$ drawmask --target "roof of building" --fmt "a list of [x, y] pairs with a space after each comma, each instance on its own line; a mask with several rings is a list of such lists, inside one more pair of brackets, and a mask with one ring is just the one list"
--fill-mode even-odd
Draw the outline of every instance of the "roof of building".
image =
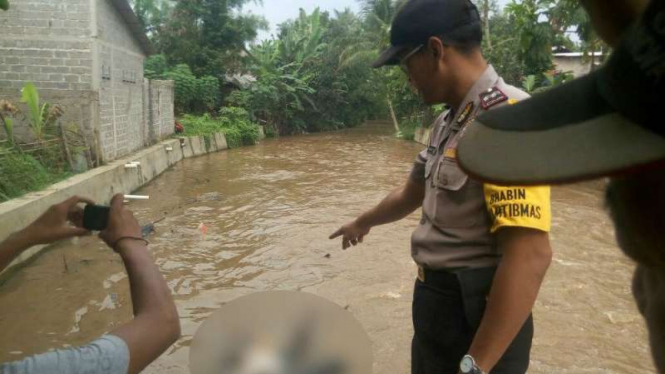
[[134, 12], [129, 3], [128, 0], [110, 0], [112, 4], [120, 14], [130, 29], [131, 33], [138, 42], [144, 52], [148, 55], [154, 54], [155, 50], [148, 38], [141, 23]]

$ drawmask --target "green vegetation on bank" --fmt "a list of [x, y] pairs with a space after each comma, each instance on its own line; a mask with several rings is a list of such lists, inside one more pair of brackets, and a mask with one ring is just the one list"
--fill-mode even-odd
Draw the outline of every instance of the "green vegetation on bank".
[[178, 120], [183, 124], [186, 136], [210, 136], [216, 133], [224, 133], [229, 147], [234, 148], [246, 145], [254, 145], [259, 139], [259, 126], [250, 121], [248, 112], [241, 108], [233, 108], [225, 107], [220, 111], [219, 116], [214, 117], [206, 113], [201, 116], [189, 115], [185, 115]]
[[[369, 65], [389, 43], [390, 23], [405, 0], [359, 0], [361, 12], [355, 13], [349, 9], [330, 12], [316, 10], [309, 14], [302, 10], [298, 16], [279, 25], [277, 33], [268, 40], [257, 42], [255, 37], [268, 26], [261, 17], [244, 12], [242, 8], [252, 0], [195, 0], [183, 1], [161, 0], [133, 0], [134, 9], [159, 53], [146, 61], [146, 77], [175, 80], [176, 106], [179, 115], [212, 113], [223, 122], [224, 107], [244, 108], [252, 122], [264, 124], [268, 133], [289, 134], [332, 130], [355, 126], [368, 119], [390, 119], [403, 138], [411, 138], [416, 125], [428, 126], [442, 108], [427, 108], [412, 91], [404, 74], [397, 68], [372, 70]], [[588, 17], [577, 0], [514, 0], [502, 10], [495, 0], [474, 0], [481, 13], [484, 34], [483, 53], [508, 83], [536, 93], [570, 79], [569, 75], [553, 69], [553, 51], [608, 51], [593, 31]], [[589, 54], [592, 63], [602, 62], [602, 58]]]

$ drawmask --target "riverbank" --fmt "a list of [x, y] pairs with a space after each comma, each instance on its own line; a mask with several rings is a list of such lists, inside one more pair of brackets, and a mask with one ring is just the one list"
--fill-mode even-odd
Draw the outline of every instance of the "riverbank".
[[[73, 195], [85, 196], [101, 204], [107, 204], [113, 195], [119, 193], [129, 194], [142, 187], [184, 159], [225, 150], [229, 148], [226, 136], [220, 132], [210, 136], [194, 136], [167, 140], [123, 158], [55, 184], [41, 191], [27, 194], [21, 197], [0, 204], [0, 241], [5, 239], [11, 234], [25, 227], [37, 218], [49, 207], [60, 202]], [[25, 262], [43, 250], [47, 246], [37, 246], [21, 254], [5, 271]], [[261, 127], [259, 139], [266, 138]]]

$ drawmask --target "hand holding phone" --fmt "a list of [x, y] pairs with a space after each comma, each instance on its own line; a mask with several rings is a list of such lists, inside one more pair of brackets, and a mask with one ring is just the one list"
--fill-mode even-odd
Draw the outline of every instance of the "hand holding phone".
[[102, 231], [106, 229], [108, 225], [110, 212], [110, 207], [106, 206], [97, 205], [89, 204], [85, 206], [83, 217], [83, 227], [88, 230], [93, 231]]

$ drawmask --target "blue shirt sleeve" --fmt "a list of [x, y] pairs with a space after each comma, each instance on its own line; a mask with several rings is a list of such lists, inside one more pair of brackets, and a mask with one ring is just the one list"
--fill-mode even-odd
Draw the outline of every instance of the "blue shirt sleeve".
[[130, 356], [129, 349], [123, 339], [113, 335], [106, 335], [83, 347], [77, 347], [40, 354], [17, 361], [0, 365], [0, 374], [82, 374], [86, 373], [107, 374], [127, 374]]

